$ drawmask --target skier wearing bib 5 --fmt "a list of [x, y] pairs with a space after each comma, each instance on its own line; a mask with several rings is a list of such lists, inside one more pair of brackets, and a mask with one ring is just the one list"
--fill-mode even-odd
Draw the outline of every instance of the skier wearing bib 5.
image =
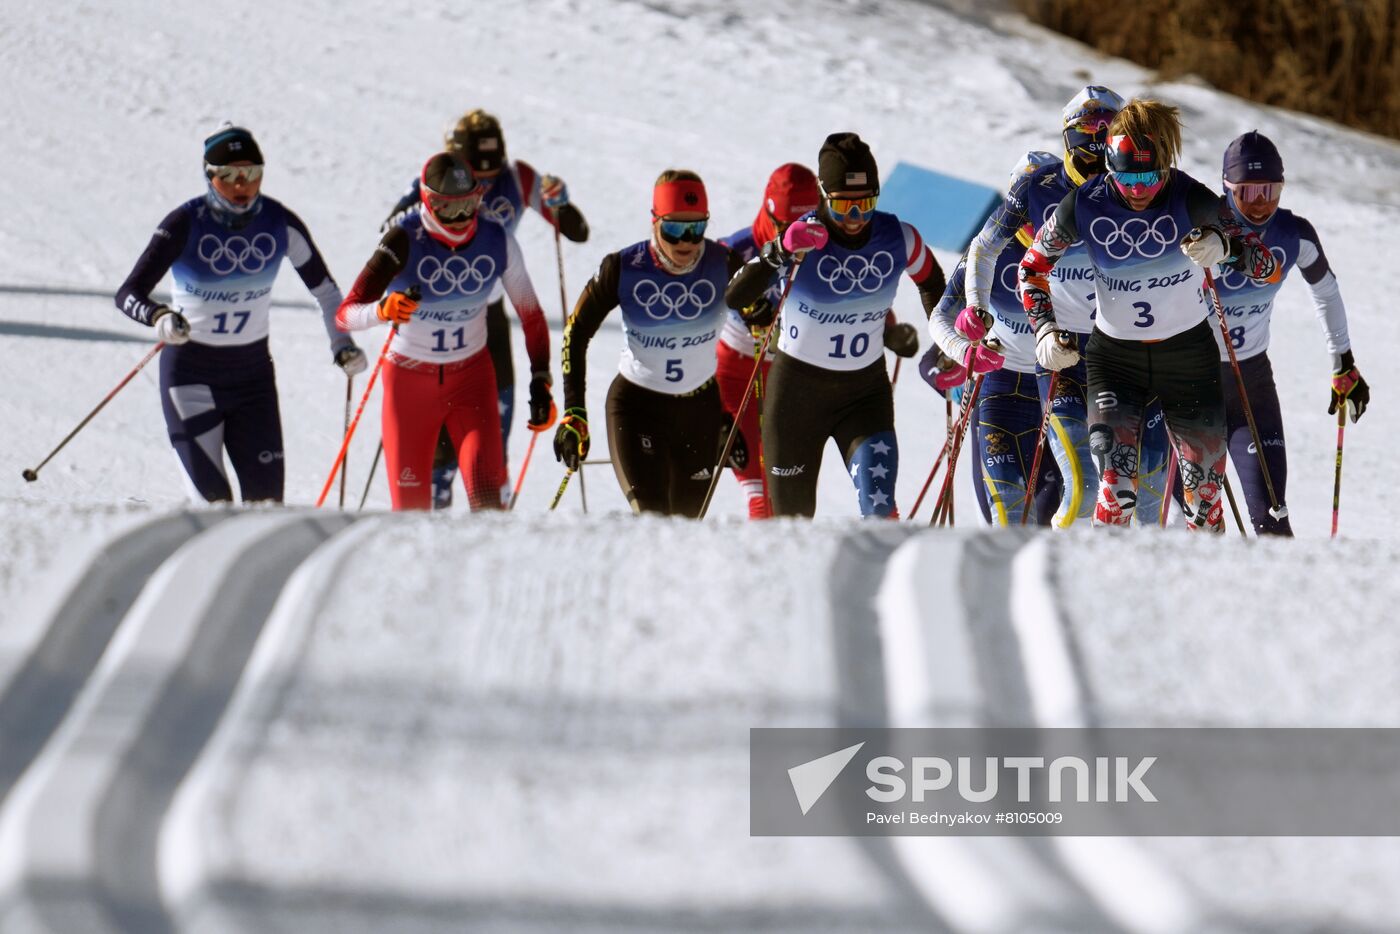
[[1250, 278], [1264, 279], [1276, 273], [1272, 254], [1256, 241], [1221, 227], [1221, 198], [1173, 165], [1180, 150], [1179, 110], [1154, 100], [1133, 100], [1122, 108], [1109, 127], [1105, 174], [1069, 193], [1037, 233], [1020, 266], [1022, 302], [1036, 330], [1036, 356], [1043, 367], [1057, 371], [1078, 363], [1080, 353], [1060, 340], [1048, 281], [1059, 258], [1076, 241], [1082, 241], [1094, 264], [1097, 305], [1095, 328], [1086, 345], [1091, 450], [1101, 473], [1095, 525], [1129, 525], [1136, 502], [1139, 445], [1144, 409], [1154, 396], [1159, 397], [1178, 461], [1189, 527], [1224, 532], [1221, 498], [1225, 466], [1224, 402], [1216, 344], [1199, 268], [1223, 262]]
[[[810, 169], [795, 162], [779, 166], [771, 175], [766, 186], [763, 204], [752, 224], [721, 240], [745, 263], [754, 258], [764, 244], [782, 235], [792, 222], [816, 210], [819, 199], [817, 179]], [[717, 347], [717, 378], [724, 407], [732, 415], [738, 411], [750, 382], [761, 341], [762, 331], [747, 324], [740, 312], [730, 309], [727, 314]], [[739, 428], [749, 443], [748, 464], [735, 472], [746, 495], [751, 519], [767, 518], [771, 515], [760, 440], [761, 403], [772, 362], [766, 354], [752, 392], [756, 395], [743, 410]], [[777, 281], [758, 299], [759, 303], [774, 306], [781, 299], [782, 281]], [[751, 317], [762, 309], [746, 310]]]
[[[1279, 206], [1284, 177], [1282, 160], [1273, 142], [1254, 130], [1232, 141], [1223, 156], [1223, 184], [1232, 222], [1257, 235], [1273, 254], [1281, 269], [1277, 279], [1251, 280], [1228, 268], [1214, 279], [1229, 326], [1229, 334], [1264, 448], [1263, 453], [1278, 502], [1286, 502], [1287, 459], [1279, 400], [1267, 351], [1273, 302], [1284, 277], [1297, 265], [1308, 285], [1323, 328], [1333, 365], [1333, 391], [1329, 415], [1350, 402], [1353, 421], [1359, 418], [1369, 402], [1369, 388], [1355, 367], [1348, 332], [1347, 318], [1340, 291], [1312, 223]], [[1217, 327], [1225, 395], [1230, 456], [1238, 473], [1253, 527], [1258, 534], [1292, 535], [1288, 517], [1275, 518], [1269, 514], [1270, 502], [1228, 356]]]
[[543, 430], [553, 424], [548, 330], [515, 239], [501, 225], [478, 214], [484, 188], [456, 155], [443, 152], [430, 157], [420, 175], [421, 203], [386, 232], [338, 312], [337, 321], [348, 330], [362, 330], [386, 321], [396, 327], [384, 366], [383, 436], [393, 509], [428, 509], [431, 504], [431, 471], [439, 430], [446, 429], [457, 451], [471, 510], [500, 509], [503, 472], [501, 424], [492, 359], [486, 348], [486, 306], [497, 283], [503, 287], [522, 323], [532, 370], [529, 406], [531, 430]]
[[725, 301], [751, 324], [766, 326], [774, 313], [757, 302], [777, 282], [794, 275], [778, 324], [778, 346], [764, 396], [762, 441], [774, 516], [814, 516], [817, 480], [825, 441], [834, 439], [857, 490], [861, 516], [897, 518], [895, 491], [898, 468], [898, 446], [894, 430], [893, 399], [882, 350], [888, 348], [905, 357], [917, 353], [917, 329], [889, 316], [902, 270], [916, 283], [926, 315], [936, 307], [945, 285], [942, 270], [916, 230], [893, 215], [875, 210], [879, 192], [878, 167], [869, 147], [854, 132], [829, 135], [820, 150], [818, 169], [821, 202], [815, 214], [792, 223], [783, 234], [764, 245], [760, 257], [747, 264], [729, 285]]
[[[722, 408], [716, 380], [716, 345], [725, 314], [724, 289], [739, 262], [727, 247], [704, 237], [709, 217], [706, 187], [695, 172], [675, 169], [664, 171], [654, 184], [651, 237], [605, 257], [597, 274], [587, 283], [566, 324], [563, 341], [564, 416], [554, 438], [555, 458], [576, 471], [590, 449], [586, 391], [586, 356], [589, 342], [612, 309], [622, 306], [621, 324], [626, 343], [606, 400], [606, 421], [610, 455], [618, 482], [634, 512], [698, 517], [721, 449], [733, 421]], [[748, 451], [740, 434], [730, 455], [730, 467], [743, 468]]]
[[[334, 362], [350, 376], [365, 370], [365, 356], [335, 322], [341, 294], [303, 222], [281, 203], [260, 193], [264, 166], [261, 150], [249, 130], [226, 123], [204, 141], [205, 194], [178, 207], [164, 219], [114, 299], [118, 308], [134, 320], [154, 327], [165, 346], [160, 359], [160, 393], [168, 434], [195, 493], [210, 502], [233, 500], [224, 465], [225, 453], [236, 472], [243, 501], [283, 501], [285, 465], [277, 389], [268, 338], [272, 286], [283, 258], [288, 258], [320, 306]], [[169, 270], [173, 274], [172, 307], [153, 301], [150, 294]]]

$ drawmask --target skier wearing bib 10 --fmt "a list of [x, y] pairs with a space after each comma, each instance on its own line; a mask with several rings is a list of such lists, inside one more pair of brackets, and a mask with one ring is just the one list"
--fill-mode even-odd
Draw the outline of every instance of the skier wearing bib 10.
[[500, 488], [503, 483], [502, 440], [493, 363], [486, 347], [486, 307], [495, 286], [500, 282], [521, 320], [532, 370], [529, 404], [531, 430], [543, 430], [553, 424], [548, 330], [516, 240], [500, 224], [479, 215], [483, 187], [457, 155], [444, 152], [429, 158], [420, 175], [421, 207], [405, 215], [386, 232], [339, 310], [337, 321], [351, 331], [390, 322], [395, 328], [384, 365], [383, 438], [393, 509], [429, 509], [432, 498], [430, 482], [434, 451], [441, 428], [446, 429], [457, 451], [471, 510], [501, 509]]
[[[753, 259], [764, 244], [781, 235], [792, 222], [816, 210], [819, 198], [817, 179], [810, 169], [796, 163], [787, 163], [774, 170], [767, 183], [763, 203], [753, 223], [721, 240], [744, 262]], [[748, 325], [740, 312], [730, 309], [726, 318], [717, 347], [717, 377], [723, 403], [731, 415], [738, 411], [751, 381], [763, 330]], [[748, 464], [735, 472], [748, 499], [750, 519], [768, 518], [771, 514], [766, 481], [762, 469], [763, 459], [760, 441], [760, 407], [772, 363], [770, 355], [765, 354], [749, 403], [744, 408], [739, 427], [749, 444]], [[782, 283], [776, 281], [758, 301], [772, 307], [781, 299]], [[750, 317], [759, 310], [746, 310]]]
[[[271, 289], [283, 257], [288, 258], [318, 303], [335, 364], [352, 376], [366, 369], [365, 357], [334, 319], [342, 296], [303, 222], [278, 201], [261, 194], [264, 164], [261, 150], [249, 130], [226, 123], [203, 142], [207, 193], [180, 206], [165, 218], [116, 296], [116, 307], [136, 321], [152, 326], [165, 345], [160, 362], [160, 392], [169, 437], [195, 493], [207, 501], [230, 501], [233, 495], [224, 467], [225, 452], [234, 469], [243, 501], [283, 501], [285, 469], [282, 430], [274, 370], [269, 348]], [[150, 294], [169, 270], [173, 274], [172, 307], [154, 301]]]
[[1159, 397], [1178, 460], [1189, 527], [1224, 532], [1221, 499], [1225, 465], [1225, 415], [1217, 349], [1199, 267], [1225, 263], [1250, 278], [1265, 279], [1276, 273], [1273, 257], [1258, 241], [1221, 226], [1221, 197], [1173, 166], [1180, 149], [1179, 110], [1154, 100], [1133, 100], [1115, 116], [1108, 129], [1105, 174], [1069, 193], [1037, 233], [1020, 266], [1022, 301], [1035, 329], [1037, 359], [1047, 369], [1060, 370], [1078, 363], [1080, 352], [1061, 343], [1048, 281], [1058, 260], [1075, 241], [1083, 240], [1096, 272], [1097, 318], [1086, 348], [1091, 450], [1100, 470], [1100, 490], [1094, 518], [1095, 525], [1129, 525], [1136, 502], [1139, 445], [1144, 409], [1154, 396]]
[[[1283, 163], [1275, 145], [1266, 137], [1253, 130], [1233, 140], [1224, 154], [1222, 176], [1230, 221], [1259, 236], [1281, 266], [1278, 278], [1253, 281], [1228, 268], [1215, 279], [1228, 325], [1228, 334], [1236, 356], [1262, 443], [1270, 479], [1280, 503], [1286, 502], [1287, 458], [1278, 396], [1267, 351], [1274, 299], [1284, 277], [1296, 266], [1309, 286], [1332, 360], [1333, 388], [1330, 415], [1349, 403], [1354, 421], [1364, 412], [1369, 400], [1369, 388], [1355, 367], [1341, 293], [1312, 223], [1278, 205], [1284, 183]], [[1288, 516], [1272, 517], [1267, 490], [1223, 339], [1216, 328], [1225, 393], [1230, 455], [1240, 480], [1253, 527], [1258, 534], [1292, 535]]]
[[[597, 274], [587, 283], [565, 326], [563, 342], [564, 416], [554, 438], [555, 458], [576, 471], [591, 447], [586, 399], [586, 356], [589, 343], [608, 313], [621, 305], [621, 325], [626, 341], [619, 368], [606, 396], [607, 439], [615, 474], [633, 512], [698, 517], [732, 421], [723, 408], [715, 378], [717, 338], [724, 319], [724, 287], [739, 262], [727, 247], [705, 238], [709, 217], [707, 193], [701, 178], [692, 171], [673, 169], [662, 173], [653, 187], [651, 237], [604, 257]], [[748, 451], [740, 434], [729, 457], [730, 467], [743, 468]]]
[[742, 310], [750, 324], [767, 326], [774, 311], [757, 303], [776, 281], [794, 275], [778, 324], [778, 345], [764, 397], [762, 441], [774, 516], [811, 516], [815, 513], [817, 480], [825, 441], [834, 438], [856, 488], [861, 516], [896, 518], [895, 487], [898, 470], [898, 446], [894, 429], [893, 396], [882, 352], [886, 347], [905, 357], [917, 352], [917, 329], [888, 315], [903, 271], [916, 283], [926, 315], [935, 308], [945, 286], [942, 270], [916, 230], [892, 214], [875, 210], [879, 192], [878, 168], [869, 147], [854, 132], [829, 135], [820, 150], [817, 170], [822, 202], [814, 214], [792, 223], [783, 234], [764, 245], [760, 257], [748, 263], [730, 283], [725, 300], [731, 308]]

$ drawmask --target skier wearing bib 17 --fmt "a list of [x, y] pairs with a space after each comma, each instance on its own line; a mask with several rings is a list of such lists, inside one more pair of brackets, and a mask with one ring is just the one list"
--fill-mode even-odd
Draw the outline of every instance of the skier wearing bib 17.
[[396, 327], [384, 366], [383, 436], [393, 509], [428, 509], [431, 504], [430, 472], [439, 431], [445, 428], [458, 452], [471, 509], [500, 509], [502, 476], [501, 432], [493, 362], [486, 348], [486, 305], [497, 283], [502, 285], [521, 320], [532, 370], [529, 405], [531, 430], [545, 430], [555, 418], [550, 391], [548, 330], [515, 239], [500, 225], [478, 214], [484, 188], [458, 156], [444, 152], [429, 158], [420, 176], [421, 203], [386, 232], [337, 314], [341, 326], [358, 331], [387, 321]]
[[778, 322], [779, 340], [764, 399], [762, 441], [774, 516], [811, 516], [815, 514], [817, 481], [824, 442], [833, 437], [857, 489], [860, 514], [867, 517], [898, 517], [895, 492], [898, 467], [898, 447], [894, 430], [893, 397], [882, 352], [886, 347], [905, 357], [917, 352], [917, 331], [911, 324], [895, 323], [889, 314], [903, 269], [917, 285], [926, 315], [935, 308], [946, 284], [939, 265], [917, 231], [894, 215], [875, 210], [879, 192], [878, 168], [869, 147], [854, 132], [829, 135], [820, 150], [818, 169], [821, 202], [815, 214], [792, 223], [783, 234], [763, 246], [761, 256], [747, 264], [730, 284], [725, 297], [730, 308], [743, 309], [750, 324], [767, 325], [774, 312], [756, 303], [779, 279], [794, 276]]
[[[732, 419], [724, 412], [715, 378], [717, 337], [724, 318], [723, 290], [738, 262], [729, 249], [704, 237], [709, 218], [707, 193], [700, 177], [691, 171], [672, 169], [662, 173], [653, 188], [651, 237], [605, 257], [597, 274], [587, 283], [566, 324], [563, 341], [564, 416], [554, 438], [555, 456], [571, 470], [577, 470], [591, 446], [586, 405], [586, 356], [589, 343], [608, 314], [620, 305], [626, 343], [606, 400], [608, 443], [617, 480], [634, 512], [698, 517]], [[748, 453], [740, 435], [730, 456], [730, 465], [742, 469]]]
[[[721, 240], [745, 263], [754, 258], [763, 245], [783, 233], [791, 223], [816, 209], [819, 197], [817, 181], [811, 170], [797, 163], [787, 163], [777, 168], [768, 180], [762, 205], [753, 223]], [[762, 331], [749, 326], [738, 311], [729, 310], [717, 346], [717, 378], [724, 407], [732, 415], [739, 410], [755, 367]], [[768, 518], [771, 514], [766, 483], [762, 470], [763, 458], [759, 440], [760, 408], [772, 360], [765, 354], [753, 391], [755, 396], [743, 410], [740, 429], [749, 443], [748, 464], [735, 472], [748, 499], [750, 519]], [[758, 301], [772, 306], [781, 299], [782, 284], [776, 281]]]
[[[464, 114], [446, 134], [444, 149], [463, 158], [484, 187], [480, 211], [483, 217], [496, 221], [514, 236], [527, 208], [532, 208], [566, 239], [576, 243], [586, 242], [590, 231], [583, 215], [570, 200], [567, 187], [561, 177], [542, 175], [524, 160], [507, 158], [506, 145], [499, 119], [479, 108]], [[487, 346], [494, 367], [502, 425], [503, 478], [508, 479], [508, 441], [514, 415], [515, 379], [510, 327], [505, 310], [503, 293], [499, 283], [492, 294], [486, 312]], [[458, 467], [454, 448], [445, 430], [440, 434], [433, 469], [434, 509], [450, 507], [452, 483]], [[407, 210], [416, 209], [421, 200], [417, 178], [391, 211], [385, 230]], [[502, 487], [503, 500], [508, 499], [509, 483]]]
[[[1280, 407], [1267, 350], [1273, 302], [1283, 278], [1297, 265], [1307, 283], [1324, 330], [1333, 365], [1332, 413], [1349, 402], [1354, 420], [1360, 417], [1369, 402], [1369, 388], [1355, 367], [1340, 290], [1313, 226], [1306, 219], [1278, 206], [1284, 179], [1283, 163], [1274, 143], [1254, 130], [1230, 142], [1223, 159], [1223, 184], [1231, 221], [1258, 235], [1273, 254], [1281, 269], [1278, 279], [1251, 280], [1228, 268], [1215, 279], [1235, 352], [1263, 446], [1263, 454], [1278, 502], [1285, 502], [1287, 461]], [[1217, 327], [1225, 399], [1230, 455], [1240, 480], [1253, 527], [1258, 534], [1292, 535], [1288, 517], [1271, 517], [1267, 491], [1228, 356]]]
[[1095, 329], [1086, 345], [1091, 450], [1100, 470], [1100, 490], [1094, 518], [1095, 525], [1128, 525], [1136, 502], [1138, 452], [1144, 409], [1155, 395], [1160, 399], [1178, 461], [1189, 527], [1224, 532], [1221, 501], [1225, 464], [1224, 405], [1216, 345], [1198, 267], [1226, 262], [1249, 278], [1264, 279], [1277, 273], [1272, 255], [1255, 239], [1240, 237], [1220, 225], [1221, 198], [1174, 166], [1181, 140], [1178, 110], [1154, 100], [1131, 100], [1109, 125], [1105, 174], [1068, 194], [1038, 232], [1020, 265], [1022, 301], [1036, 330], [1038, 360], [1046, 369], [1060, 370], [1078, 363], [1080, 352], [1061, 343], [1048, 280], [1058, 260], [1073, 243], [1082, 239], [1095, 267], [1097, 306]]
[[[230, 501], [233, 495], [224, 468], [225, 452], [234, 469], [243, 501], [283, 501], [284, 454], [275, 375], [268, 342], [271, 289], [282, 259], [287, 257], [320, 306], [334, 361], [350, 376], [365, 370], [365, 356], [334, 321], [341, 294], [301, 220], [281, 203], [260, 193], [264, 166], [261, 150], [249, 130], [227, 123], [204, 141], [205, 194], [176, 208], [164, 220], [115, 297], [117, 308], [136, 321], [152, 326], [166, 346], [160, 357], [160, 390], [168, 434], [194, 491], [208, 501]], [[150, 294], [169, 270], [173, 274], [172, 307], [153, 301]]]

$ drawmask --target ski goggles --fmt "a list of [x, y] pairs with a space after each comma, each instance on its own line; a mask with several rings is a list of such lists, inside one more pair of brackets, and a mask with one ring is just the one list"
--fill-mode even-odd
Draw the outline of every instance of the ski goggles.
[[1148, 195], [1155, 195], [1161, 188], [1165, 180], [1165, 174], [1159, 170], [1133, 172], [1109, 172], [1109, 177], [1122, 195], [1126, 197], [1142, 197]]
[[682, 242], [691, 243], [697, 243], [702, 242], [709, 218], [704, 219], [687, 221], [658, 219], [659, 232], [662, 239], [669, 243], [674, 244]]
[[467, 195], [448, 196], [430, 192], [426, 193], [425, 200], [433, 214], [441, 220], [448, 223], [467, 219], [476, 213], [482, 200], [482, 194], [479, 189]]
[[859, 198], [850, 198], [836, 197], [824, 194], [828, 210], [834, 218], [840, 221], [866, 221], [873, 215], [878, 199], [878, 193]]
[[206, 176], [212, 179], [216, 178], [222, 182], [229, 184], [236, 184], [240, 182], [252, 183], [261, 179], [264, 167], [260, 165], [227, 166], [217, 166], [205, 163]]
[[1076, 114], [1064, 125], [1064, 136], [1067, 149], [1085, 149], [1095, 153], [1100, 152], [1106, 140], [1108, 128], [1115, 114], [1110, 111], [1097, 109]]
[[1274, 202], [1280, 199], [1284, 183], [1280, 181], [1276, 182], [1243, 182], [1237, 183], [1226, 180], [1223, 184], [1232, 194], [1237, 202], [1246, 203]]

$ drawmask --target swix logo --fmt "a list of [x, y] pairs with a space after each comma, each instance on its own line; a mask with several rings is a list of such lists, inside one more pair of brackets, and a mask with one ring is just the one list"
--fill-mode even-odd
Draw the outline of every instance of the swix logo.
[[401, 472], [399, 479], [399, 486], [402, 488], [414, 488], [420, 486], [421, 484], [413, 470], [406, 466]]
[[792, 467], [781, 467], [775, 466], [770, 469], [770, 473], [774, 476], [781, 477], [793, 477], [805, 473], [805, 465], [799, 465]]

